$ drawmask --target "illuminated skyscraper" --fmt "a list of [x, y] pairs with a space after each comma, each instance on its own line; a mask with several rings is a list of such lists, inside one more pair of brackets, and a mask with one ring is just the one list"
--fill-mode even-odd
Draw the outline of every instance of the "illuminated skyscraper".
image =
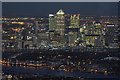
[[38, 31], [38, 21], [35, 21], [35, 34], [37, 37]]
[[71, 16], [70, 23], [70, 27], [73, 28], [79, 28], [79, 18], [78, 17], [80, 16], [77, 17], [75, 14], [72, 18]]
[[88, 26], [86, 26], [85, 35], [86, 40], [86, 44], [87, 46], [96, 47], [102, 47], [103, 45], [103, 40], [102, 33], [101, 24], [99, 23], [94, 23], [96, 24], [91, 24]]
[[68, 33], [69, 37], [68, 35], [69, 43], [69, 45], [72, 45], [70, 46], [74, 45], [74, 42], [77, 41], [78, 37], [79, 32], [78, 34], [80, 26], [79, 25], [79, 14], [77, 18], [76, 13], [73, 17], [71, 14], [70, 20], [70, 24], [69, 28], [67, 28]]
[[33, 21], [35, 22], [34, 31], [35, 29], [35, 34], [33, 36], [33, 44], [36, 48], [38, 45], [37, 46], [38, 42], [38, 21]]
[[95, 23], [94, 26], [94, 34], [99, 35], [103, 34], [102, 33], [102, 27], [100, 23]]
[[54, 15], [53, 14], [49, 14], [49, 31], [51, 31], [55, 30], [55, 22]]
[[60, 36], [64, 36], [65, 30], [65, 19], [63, 10], [60, 9], [57, 13], [57, 15], [55, 17], [56, 24], [55, 29], [56, 32], [60, 34]]
[[110, 47], [111, 48], [117, 48], [118, 46], [118, 27], [114, 24], [107, 24], [107, 27], [105, 37], [105, 42], [106, 46]]
[[65, 19], [63, 10], [60, 9], [57, 13], [56, 15], [50, 14], [49, 15], [49, 40], [52, 41], [56, 41], [60, 43], [65, 43]]
[[52, 41], [54, 40], [55, 33], [54, 29], [55, 31], [55, 19], [53, 14], [49, 14], [49, 40]]

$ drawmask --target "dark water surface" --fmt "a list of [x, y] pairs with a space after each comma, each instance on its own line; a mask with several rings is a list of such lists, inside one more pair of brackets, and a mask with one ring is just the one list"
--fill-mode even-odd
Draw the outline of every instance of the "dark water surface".
[[16, 66], [18, 67], [14, 66], [3, 66], [2, 69], [5, 74], [14, 74], [12, 75], [16, 74], [14, 75], [25, 74], [31, 74], [43, 76], [41, 75], [45, 76], [45, 75], [49, 76], [62, 77], [66, 77], [81, 78], [108, 78], [112, 79], [110, 78], [116, 79], [120, 79], [120, 77], [111, 75], [110, 74], [106, 75], [98, 73], [97, 74], [93, 73], [93, 74], [86, 72], [72, 71], [74, 72], [66, 71], [68, 72], [61, 70], [50, 70], [42, 68], [40, 69], [36, 68], [24, 67]]

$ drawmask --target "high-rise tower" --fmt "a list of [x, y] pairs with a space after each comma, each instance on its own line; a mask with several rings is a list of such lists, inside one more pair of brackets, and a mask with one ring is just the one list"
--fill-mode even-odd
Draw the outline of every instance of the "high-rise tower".
[[60, 9], [57, 13], [57, 15], [55, 17], [56, 24], [55, 31], [61, 35], [59, 36], [63, 36], [65, 31], [65, 19], [63, 10]]
[[55, 30], [55, 22], [54, 15], [53, 14], [49, 14], [49, 31], [51, 31]]
[[69, 43], [70, 47], [72, 45], [74, 45], [74, 43], [78, 38], [78, 32], [80, 27], [79, 26], [79, 14], [77, 18], [76, 14], [75, 13], [73, 17], [71, 14], [70, 21], [70, 25], [68, 29], [69, 39]]

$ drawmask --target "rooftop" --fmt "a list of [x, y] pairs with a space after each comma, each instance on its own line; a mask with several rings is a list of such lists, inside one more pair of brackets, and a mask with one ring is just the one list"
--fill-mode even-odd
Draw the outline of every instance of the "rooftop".
[[61, 9], [56, 13], [59, 14], [64, 14], [63, 10]]

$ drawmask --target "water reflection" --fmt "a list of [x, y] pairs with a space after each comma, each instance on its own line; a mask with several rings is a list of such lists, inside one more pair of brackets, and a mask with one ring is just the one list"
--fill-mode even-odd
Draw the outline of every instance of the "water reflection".
[[69, 71], [65, 69], [66, 70], [56, 70], [56, 69], [52, 67], [52, 69], [50, 70], [43, 67], [39, 67], [27, 66], [23, 65], [25, 66], [21, 65], [12, 65], [14, 64], [9, 65], [3, 64], [2, 67], [3, 65], [3, 70], [4, 72], [8, 72], [9, 70], [9, 73], [17, 73], [15, 74], [24, 73], [36, 74], [43, 75], [49, 75], [58, 76], [62, 76], [77, 77], [97, 77], [95, 78], [100, 77], [113, 77], [115, 76], [108, 75], [107, 71], [104, 72], [104, 74], [100, 74], [96, 72], [99, 70], [95, 70], [91, 69], [91, 73], [84, 72], [74, 71], [73, 69], [69, 70]]

